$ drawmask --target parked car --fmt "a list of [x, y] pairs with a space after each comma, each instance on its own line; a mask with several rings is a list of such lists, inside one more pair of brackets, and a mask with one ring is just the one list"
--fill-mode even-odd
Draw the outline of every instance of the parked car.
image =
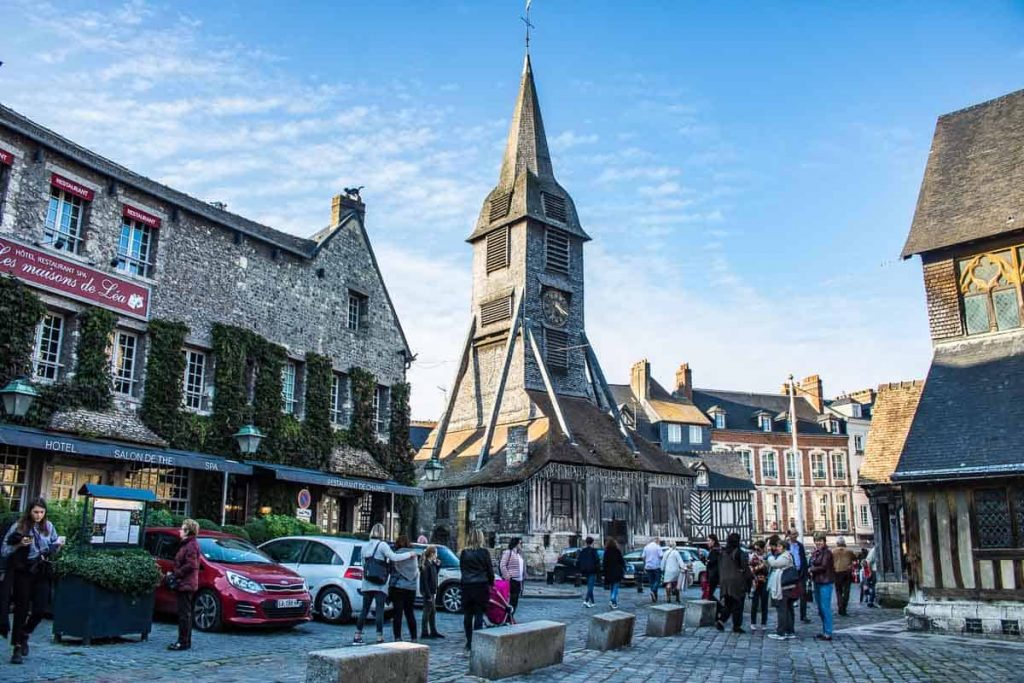
[[706, 571], [706, 551], [702, 554], [699, 548], [688, 546], [678, 546], [677, 548], [683, 556], [684, 561], [692, 564], [691, 570], [693, 574], [695, 583], [699, 585], [703, 579]]
[[[574, 547], [565, 549], [559, 556], [553, 571], [555, 581], [560, 583], [581, 578], [577, 565], [578, 557], [582, 548]], [[635, 579], [634, 566], [629, 557], [632, 553], [627, 553], [624, 557], [627, 569], [623, 579], [623, 583], [632, 583]], [[600, 562], [603, 562], [604, 548], [596, 548]], [[598, 582], [601, 583], [603, 573], [599, 564], [598, 575]]]
[[329, 623], [335, 624], [348, 622], [361, 611], [363, 602], [362, 596], [359, 592], [363, 576], [361, 552], [364, 540], [327, 536], [291, 536], [273, 539], [262, 544], [259, 548], [276, 561], [301, 576], [307, 583], [313, 602], [313, 612]]
[[[202, 631], [217, 631], [225, 625], [276, 625], [291, 626], [311, 620], [311, 597], [305, 581], [293, 571], [277, 563], [246, 540], [226, 533], [201, 530], [198, 539], [200, 554], [199, 587], [194, 602], [194, 627]], [[145, 547], [154, 557], [161, 571], [165, 573], [172, 571], [179, 543], [178, 528], [151, 528], [146, 530]], [[177, 614], [176, 594], [161, 584], [155, 594], [155, 608], [158, 613]]]
[[[680, 553], [684, 561], [692, 564], [692, 569], [695, 583], [699, 583], [706, 569], [705, 563], [699, 557], [696, 548], [690, 547], [677, 546], [677, 549]], [[628, 552], [624, 557], [628, 565], [632, 567], [635, 572], [643, 573], [644, 564], [643, 555], [643, 549], [641, 548]]]

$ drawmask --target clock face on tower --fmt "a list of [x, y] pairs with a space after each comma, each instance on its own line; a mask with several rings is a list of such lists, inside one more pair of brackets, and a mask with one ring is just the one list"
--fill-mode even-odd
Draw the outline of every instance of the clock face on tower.
[[545, 322], [556, 327], [562, 327], [566, 324], [569, 314], [569, 305], [567, 297], [563, 292], [553, 289], [546, 289], [542, 295], [542, 309]]

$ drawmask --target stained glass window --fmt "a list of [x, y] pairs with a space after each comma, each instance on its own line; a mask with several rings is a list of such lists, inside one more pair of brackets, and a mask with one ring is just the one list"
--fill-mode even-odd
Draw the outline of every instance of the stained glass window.
[[978, 548], [1006, 548], [1012, 546], [1010, 513], [1005, 489], [979, 489], [974, 492], [974, 499], [978, 538]]
[[1020, 258], [1024, 250], [1017, 248], [1016, 253], [1012, 250], [981, 254], [960, 260], [960, 289], [963, 299], [964, 319], [968, 334], [978, 334], [1021, 327], [1020, 298]]

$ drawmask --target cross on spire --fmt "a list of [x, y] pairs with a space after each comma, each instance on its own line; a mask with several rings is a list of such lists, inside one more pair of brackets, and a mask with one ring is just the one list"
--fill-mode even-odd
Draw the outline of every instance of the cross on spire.
[[532, 2], [532, 0], [527, 0], [525, 7], [525, 16], [520, 19], [525, 25], [525, 38], [526, 52], [529, 53], [530, 37], [530, 30], [536, 27], [530, 22], [530, 13]]

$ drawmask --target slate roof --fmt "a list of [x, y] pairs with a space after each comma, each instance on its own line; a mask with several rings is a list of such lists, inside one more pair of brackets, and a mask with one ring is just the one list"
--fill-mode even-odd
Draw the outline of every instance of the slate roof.
[[[522, 466], [507, 468], [505, 446], [509, 425], [499, 425], [495, 431], [490, 459], [480, 471], [475, 471], [484, 429], [449, 432], [442, 447], [441, 459], [445, 466], [441, 480], [435, 483], [422, 482], [425, 488], [454, 488], [518, 483], [528, 478], [550, 463], [559, 463], [590, 466], [616, 470], [638, 471], [688, 477], [695, 476], [691, 470], [655, 446], [639, 438], [633, 438], [639, 451], [635, 456], [612, 418], [587, 399], [560, 396], [559, 400], [566, 422], [576, 441], [576, 445], [570, 444], [558, 427], [557, 419], [545, 392], [526, 391], [541, 416], [528, 424], [529, 456]], [[416, 463], [420, 467], [430, 459], [436, 430], [417, 454]]]
[[924, 384], [923, 380], [885, 384], [879, 386], [874, 406], [875, 410], [867, 440], [864, 459], [859, 472], [859, 480], [862, 485], [891, 483], [891, 476], [897, 465], [918, 406]]
[[894, 482], [956, 479], [1024, 473], [1024, 456], [1022, 432], [1024, 415], [1024, 334], [1016, 332], [983, 338], [969, 339], [937, 347], [911, 428], [892, 479]]
[[945, 115], [938, 119], [910, 233], [902, 252], [903, 258], [953, 245], [1024, 229], [1024, 89]]
[[51, 418], [49, 425], [50, 430], [85, 436], [110, 439], [166, 448], [169, 444], [143, 424], [135, 411], [114, 409], [106, 413], [78, 408], [54, 413]]
[[[664, 421], [677, 423], [701, 425], [707, 426], [711, 424], [710, 420], [703, 412], [687, 399], [675, 396], [668, 392], [652, 377], [649, 382], [651, 396], [646, 400], [646, 413], [649, 420], [653, 423]], [[609, 385], [618, 406], [631, 405], [634, 397], [630, 385]]]
[[677, 457], [684, 463], [693, 468], [699, 463], [705, 464], [708, 470], [708, 490], [755, 490], [756, 487], [745, 467], [739, 454], [734, 452], [713, 452], [700, 454], [684, 454]]
[[330, 455], [326, 470], [332, 473], [347, 476], [383, 480], [387, 480], [391, 478], [388, 472], [365, 450], [346, 445], [340, 445], [334, 449]]
[[[774, 416], [785, 415], [789, 410], [789, 396], [782, 394], [766, 394], [707, 389], [693, 389], [693, 399], [695, 404], [706, 413], [716, 406], [726, 413], [726, 429], [759, 431], [755, 416], [760, 411]], [[819, 423], [819, 414], [805, 398], [798, 395], [796, 399], [797, 428], [799, 433], [810, 434], [830, 434]]]

